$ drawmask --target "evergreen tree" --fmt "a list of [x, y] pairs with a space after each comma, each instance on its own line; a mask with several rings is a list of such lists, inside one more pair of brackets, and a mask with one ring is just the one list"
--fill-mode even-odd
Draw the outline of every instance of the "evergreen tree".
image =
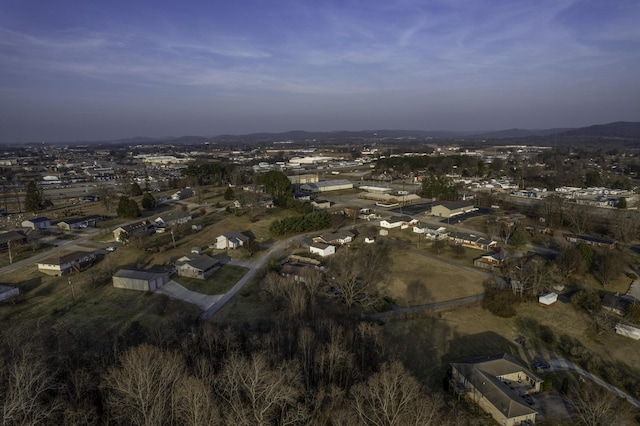
[[141, 212], [136, 202], [125, 196], [122, 196], [119, 201], [116, 213], [120, 216], [126, 218], [135, 218], [141, 216]]
[[260, 183], [265, 186], [265, 191], [271, 195], [276, 199], [285, 198], [293, 194], [293, 187], [288, 177], [279, 171], [270, 171], [260, 176]]
[[142, 207], [146, 210], [151, 210], [155, 208], [156, 208], [157, 204], [155, 197], [149, 192], [145, 192], [143, 197], [141, 201]]
[[25, 202], [24, 206], [26, 210], [34, 213], [35, 214], [42, 209], [44, 203], [42, 190], [39, 188], [34, 180], [28, 182], [26, 189]]
[[225, 191], [224, 195], [224, 199], [227, 200], [233, 200], [235, 197], [234, 190], [230, 187], [228, 187]]
[[625, 197], [620, 197], [617, 202], [616, 207], [620, 209], [626, 209], [627, 207], [627, 202]]
[[138, 183], [137, 182], [133, 182], [131, 186], [131, 195], [134, 196], [138, 196], [142, 195], [142, 190]]

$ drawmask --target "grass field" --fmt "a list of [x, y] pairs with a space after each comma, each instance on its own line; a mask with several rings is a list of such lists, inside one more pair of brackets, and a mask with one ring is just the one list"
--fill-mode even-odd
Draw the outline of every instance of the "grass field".
[[482, 286], [485, 276], [481, 273], [458, 268], [444, 262], [407, 251], [392, 251], [392, 267], [390, 283], [383, 289], [383, 293], [389, 296], [398, 304], [404, 306], [413, 306], [455, 299], [478, 294], [484, 291]]
[[197, 292], [209, 295], [223, 294], [230, 290], [235, 284], [239, 280], [247, 273], [248, 269], [243, 267], [232, 265], [224, 265], [209, 277], [205, 280], [201, 280], [193, 278], [181, 277], [177, 276], [172, 279], [188, 289]]
[[95, 333], [103, 333], [122, 330], [135, 321], [147, 326], [160, 323], [176, 315], [197, 318], [199, 311], [196, 307], [161, 295], [112, 288], [110, 274], [121, 265], [121, 261], [109, 256], [118, 254], [129, 261], [129, 266], [135, 266], [144, 260], [127, 249], [123, 249], [106, 257], [100, 262], [80, 273], [59, 277], [48, 276], [37, 271], [35, 265], [26, 267], [19, 271], [3, 276], [2, 284], [18, 287], [20, 291], [19, 297], [0, 303], [0, 328], [4, 329], [16, 324], [32, 324], [37, 323], [50, 324], [57, 327], [70, 326], [95, 328]]

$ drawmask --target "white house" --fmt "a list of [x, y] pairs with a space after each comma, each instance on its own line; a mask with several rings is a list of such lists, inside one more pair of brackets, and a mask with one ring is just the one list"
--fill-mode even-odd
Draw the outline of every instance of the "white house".
[[241, 233], [236, 231], [229, 231], [221, 235], [216, 238], [216, 242], [214, 248], [219, 249], [236, 249], [242, 246], [250, 240], [248, 237]]
[[325, 233], [313, 238], [314, 243], [318, 243], [340, 245], [348, 244], [352, 242], [354, 238], [353, 232], [346, 230], [348, 231], [343, 231], [331, 232]]
[[390, 229], [404, 226], [409, 225], [416, 225], [419, 221], [408, 216], [404, 215], [402, 216], [391, 216], [390, 218], [381, 220], [379, 225], [383, 228]]
[[325, 257], [335, 254], [335, 246], [329, 244], [319, 243], [311, 243], [309, 249], [310, 249], [310, 253], [316, 254], [320, 256]]
[[73, 271], [80, 271], [85, 269], [95, 261], [96, 257], [90, 252], [80, 251], [76, 251], [60, 256], [53, 256], [45, 259], [37, 263], [38, 271], [50, 275], [59, 276], [67, 274]]

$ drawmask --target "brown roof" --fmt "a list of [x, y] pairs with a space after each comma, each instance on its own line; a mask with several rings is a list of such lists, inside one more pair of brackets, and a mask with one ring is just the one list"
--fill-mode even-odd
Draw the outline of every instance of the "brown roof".
[[45, 264], [60, 265], [82, 259], [82, 258], [93, 255], [92, 252], [80, 251], [76, 251], [58, 256], [53, 256], [42, 260], [37, 264]]

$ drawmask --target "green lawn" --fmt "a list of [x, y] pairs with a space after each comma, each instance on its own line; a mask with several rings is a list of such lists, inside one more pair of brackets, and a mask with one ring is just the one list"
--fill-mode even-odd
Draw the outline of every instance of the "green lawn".
[[[12, 249], [12, 263], [22, 260], [27, 259], [35, 255], [48, 251], [55, 246], [45, 243], [40, 243], [37, 249], [33, 250], [32, 248], [22, 246], [18, 249]], [[9, 260], [9, 256], [8, 252], [3, 252], [0, 256], [0, 267], [4, 267], [10, 264]]]
[[197, 307], [162, 295], [112, 288], [107, 262], [103, 261], [82, 272], [61, 277], [53, 277], [37, 272], [36, 267], [29, 267], [3, 277], [3, 284], [18, 287], [21, 294], [16, 298], [0, 303], [0, 331], [8, 329], [16, 325], [45, 324], [64, 329], [86, 328], [97, 334], [117, 332], [126, 328], [135, 321], [148, 326], [156, 325], [176, 316], [197, 318], [200, 312]]
[[190, 290], [209, 295], [220, 294], [224, 294], [229, 290], [248, 272], [247, 268], [231, 265], [224, 265], [210, 276], [210, 277], [205, 280], [201, 280], [193, 278], [181, 277], [175, 277], [174, 280]]

